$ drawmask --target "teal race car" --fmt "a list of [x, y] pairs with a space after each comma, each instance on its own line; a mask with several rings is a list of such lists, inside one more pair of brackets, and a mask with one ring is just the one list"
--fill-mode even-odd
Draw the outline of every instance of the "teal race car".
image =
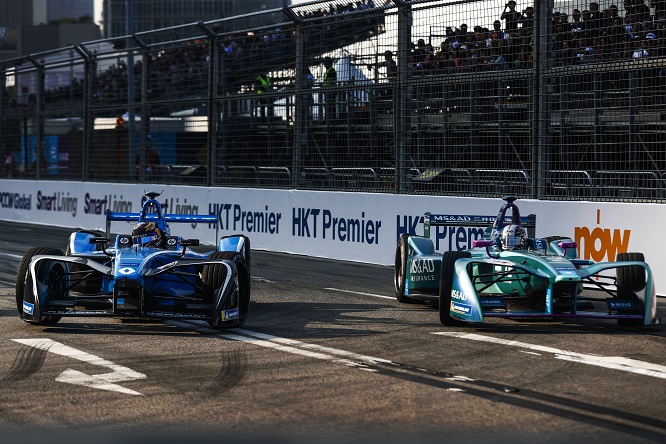
[[[397, 300], [403, 303], [438, 301], [441, 323], [450, 326], [464, 325], [470, 322], [483, 322], [490, 317], [527, 318], [581, 317], [590, 318], [615, 319], [619, 325], [636, 326], [658, 323], [656, 316], [656, 296], [653, 275], [642, 253], [628, 252], [618, 254], [615, 262], [595, 262], [577, 257], [577, 243], [568, 237], [556, 236], [535, 238], [536, 215], [521, 217], [513, 196], [506, 196], [497, 216], [424, 214], [424, 235], [402, 234], [396, 248], [394, 281]], [[430, 230], [432, 226], [486, 227], [478, 230], [479, 238], [473, 241], [471, 249], [437, 253], [430, 237]]]

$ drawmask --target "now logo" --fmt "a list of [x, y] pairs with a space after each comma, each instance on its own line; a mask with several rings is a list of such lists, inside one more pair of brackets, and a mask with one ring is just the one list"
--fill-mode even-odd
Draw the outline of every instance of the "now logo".
[[[631, 230], [625, 230], [596, 227], [591, 230], [587, 227], [575, 227], [575, 239], [578, 244], [580, 251], [580, 257], [584, 259], [591, 259], [596, 262], [607, 261], [615, 261], [617, 254], [627, 252], [631, 233]], [[599, 223], [601, 211], [597, 210], [597, 223]]]

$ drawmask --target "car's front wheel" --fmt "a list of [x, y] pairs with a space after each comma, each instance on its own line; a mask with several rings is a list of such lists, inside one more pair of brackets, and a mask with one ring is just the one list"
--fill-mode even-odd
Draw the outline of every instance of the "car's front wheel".
[[409, 250], [408, 240], [410, 235], [408, 234], [402, 234], [396, 247], [394, 267], [394, 285], [396, 298], [399, 303], [411, 303], [415, 301], [413, 299], [405, 295], [406, 285], [407, 265]]
[[[234, 328], [241, 326], [245, 323], [249, 311], [250, 299], [250, 276], [248, 267], [244, 257], [241, 253], [235, 252], [214, 252], [209, 255], [208, 259], [215, 260], [224, 260], [233, 262], [237, 281], [229, 284], [238, 286], [233, 289], [234, 293], [229, 296], [228, 301], [213, 309], [213, 317], [209, 323], [211, 326], [216, 327], [220, 326], [220, 321], [224, 321], [222, 314], [227, 310], [238, 309], [238, 316], [233, 323]], [[227, 275], [227, 267], [222, 264], [212, 264], [203, 266], [202, 277], [203, 284], [212, 294], [213, 303], [215, 303], [215, 293], [219, 288], [223, 286]]]
[[[622, 267], [617, 269], [616, 280], [618, 295], [619, 299], [631, 299], [643, 309], [643, 304], [636, 295], [635, 293], [643, 289], [647, 283], [646, 270], [640, 266], [632, 266], [630, 267]], [[636, 252], [629, 252], [627, 253], [618, 253], [616, 257], [616, 262], [631, 261], [639, 261], [644, 262], [644, 254]], [[618, 319], [618, 326], [638, 326], [643, 325], [643, 320], [639, 319]]]
[[439, 293], [439, 308], [440, 322], [445, 325], [454, 326], [461, 326], [468, 323], [453, 318], [450, 314], [451, 304], [451, 295], [453, 282], [455, 274], [455, 262], [461, 258], [470, 258], [472, 254], [468, 251], [448, 251], [443, 254], [441, 267]]
[[[58, 249], [50, 247], [33, 247], [25, 253], [20, 263], [17, 271], [15, 287], [16, 297], [16, 302], [19, 316], [27, 322], [42, 325], [49, 325], [57, 323], [61, 318], [60, 316], [45, 316], [35, 320], [27, 319], [24, 315], [24, 304], [25, 296], [33, 291], [31, 287], [30, 263], [34, 256], [43, 255], [57, 255], [62, 256], [63, 252]], [[48, 261], [36, 268], [36, 272], [39, 279], [48, 284], [49, 292], [57, 296], [63, 296], [65, 291], [65, 272], [61, 263], [53, 263], [49, 264]]]

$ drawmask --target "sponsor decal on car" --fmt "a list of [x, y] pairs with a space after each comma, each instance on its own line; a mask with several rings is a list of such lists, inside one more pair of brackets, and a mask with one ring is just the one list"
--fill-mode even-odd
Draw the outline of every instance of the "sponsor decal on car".
[[23, 302], [23, 312], [29, 315], [33, 315], [34, 311], [34, 304], [24, 301]]
[[608, 306], [611, 310], [619, 310], [617, 311], [626, 310], [635, 310], [640, 309], [640, 306], [633, 301], [629, 300], [607, 300]]
[[536, 250], [548, 250], [548, 246], [545, 241], [544, 239], [534, 239], [533, 242], [533, 248]]
[[129, 267], [125, 267], [123, 268], [118, 270], [119, 273], [125, 275], [127, 275], [135, 273], [136, 270], [133, 268]]
[[465, 292], [453, 289], [451, 292], [451, 297], [454, 299], [463, 300], [461, 301], [466, 301], [468, 300], [468, 296]]
[[223, 310], [221, 314], [221, 318], [224, 322], [224, 320], [238, 319], [239, 317], [239, 310], [240, 309], [236, 308], [235, 309], [227, 310]]
[[471, 315], [472, 308], [470, 305], [462, 304], [459, 303], [454, 301], [451, 301], [450, 310], [454, 312], [462, 314], [467, 316]]
[[411, 261], [410, 268], [410, 273], [413, 274], [434, 273], [435, 269], [434, 260], [430, 259], [416, 259]]

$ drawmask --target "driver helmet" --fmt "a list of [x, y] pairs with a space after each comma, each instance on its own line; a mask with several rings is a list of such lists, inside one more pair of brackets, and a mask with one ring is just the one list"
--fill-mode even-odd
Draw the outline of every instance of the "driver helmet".
[[526, 234], [525, 230], [522, 226], [513, 224], [512, 225], [508, 225], [503, 228], [500, 235], [500, 239], [501, 247], [503, 251], [518, 249], [525, 249], [527, 244], [526, 239]]
[[162, 230], [153, 222], [140, 222], [133, 227], [132, 234], [132, 239], [133, 245], [157, 248], [165, 248], [166, 238]]

